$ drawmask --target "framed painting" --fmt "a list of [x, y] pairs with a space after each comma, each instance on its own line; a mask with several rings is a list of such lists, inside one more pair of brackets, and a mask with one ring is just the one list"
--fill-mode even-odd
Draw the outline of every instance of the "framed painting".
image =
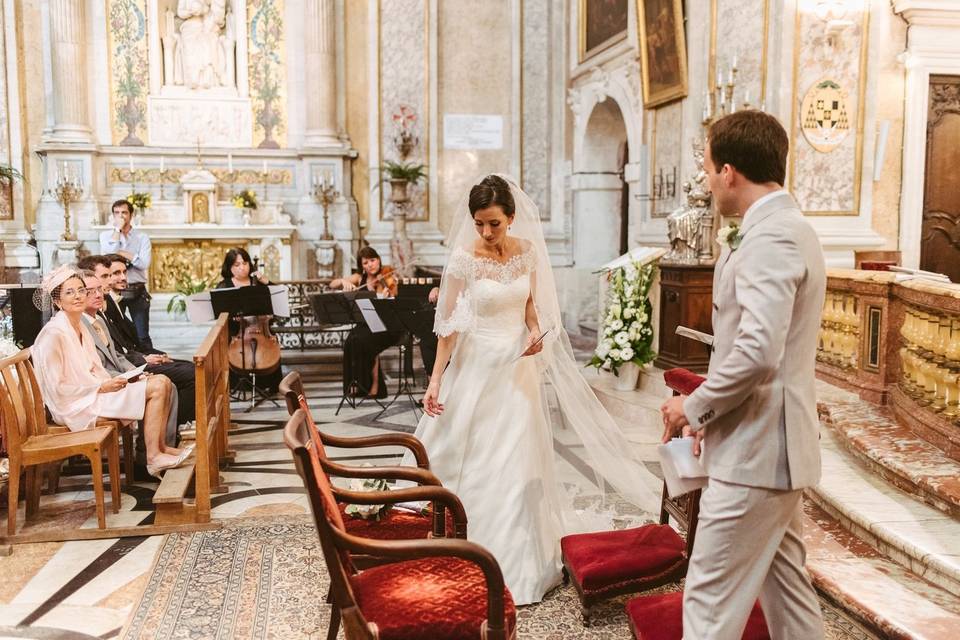
[[628, 8], [629, 0], [579, 0], [579, 61], [581, 62], [618, 42], [626, 37], [628, 26]]
[[637, 0], [637, 14], [645, 108], [656, 107], [687, 96], [687, 65], [682, 0]]

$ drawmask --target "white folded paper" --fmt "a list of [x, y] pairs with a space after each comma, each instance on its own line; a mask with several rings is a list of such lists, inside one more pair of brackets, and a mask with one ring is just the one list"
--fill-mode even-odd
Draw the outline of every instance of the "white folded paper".
[[708, 477], [699, 460], [693, 453], [693, 437], [686, 438], [674, 438], [667, 443], [658, 446], [658, 453], [669, 496], [675, 497], [706, 486], [708, 481]]
[[118, 376], [128, 380], [141, 376], [144, 372], [146, 365], [142, 365], [123, 373]]

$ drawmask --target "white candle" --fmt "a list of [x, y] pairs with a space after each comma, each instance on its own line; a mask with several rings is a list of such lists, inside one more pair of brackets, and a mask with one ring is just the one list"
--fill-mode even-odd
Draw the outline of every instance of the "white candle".
[[738, 62], [736, 54], [733, 55], [731, 67], [735, 69], [736, 67], [737, 69], [737, 62]]
[[228, 153], [228, 171], [232, 172], [233, 170], [233, 166], [232, 153]]
[[160, 156], [160, 172], [163, 173], [165, 169], [165, 160], [164, 156]]
[[743, 102], [745, 106], [749, 106], [750, 104], [749, 90], [745, 90], [744, 93], [744, 97]]
[[262, 173], [267, 173], [267, 161], [264, 159], [262, 162]]
[[134, 170], [134, 164], [132, 155], [128, 155], [128, 165], [129, 171], [133, 172]]

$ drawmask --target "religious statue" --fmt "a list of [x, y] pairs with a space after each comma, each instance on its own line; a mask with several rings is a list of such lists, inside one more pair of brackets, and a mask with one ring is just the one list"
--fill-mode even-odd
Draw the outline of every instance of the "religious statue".
[[168, 8], [165, 14], [165, 25], [163, 38], [164, 84], [188, 87], [192, 89], [205, 89], [235, 86], [234, 74], [235, 64], [234, 54], [235, 36], [232, 23], [233, 15], [227, 0], [178, 0], [175, 14]]
[[667, 217], [668, 233], [671, 249], [663, 258], [664, 262], [687, 264], [710, 264], [713, 260], [712, 230], [713, 224], [713, 214], [711, 208], [711, 197], [706, 184], [707, 175], [703, 167], [704, 155], [703, 141], [696, 139], [692, 142], [697, 172], [693, 178], [684, 182], [682, 187], [687, 196], [687, 202], [675, 210]]
[[191, 205], [192, 207], [192, 223], [206, 223], [210, 222], [208, 206], [208, 198], [206, 193], [200, 192], [193, 194]]

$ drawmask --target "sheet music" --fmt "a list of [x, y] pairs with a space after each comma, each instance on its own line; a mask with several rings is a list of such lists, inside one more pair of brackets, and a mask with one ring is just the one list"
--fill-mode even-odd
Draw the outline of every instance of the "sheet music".
[[355, 302], [360, 310], [363, 317], [369, 328], [372, 333], [379, 333], [387, 330], [385, 325], [376, 311], [370, 298], [355, 298]]
[[193, 324], [199, 324], [211, 322], [215, 319], [209, 290], [189, 296], [186, 301], [186, 310], [189, 321]]
[[283, 285], [268, 285], [271, 296], [271, 303], [275, 316], [284, 317], [290, 317], [289, 295], [287, 287]]
[[592, 273], [603, 273], [626, 266], [629, 262], [639, 262], [642, 266], [659, 258], [667, 253], [666, 249], [659, 247], [640, 246], [633, 249], [627, 253], [607, 263]]

